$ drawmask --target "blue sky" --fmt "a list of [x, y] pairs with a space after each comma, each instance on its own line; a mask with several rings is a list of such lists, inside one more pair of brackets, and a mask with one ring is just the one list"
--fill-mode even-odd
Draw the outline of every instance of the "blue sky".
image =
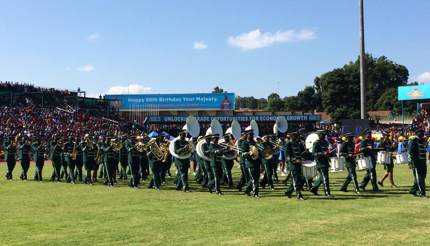
[[[123, 91], [161, 93], [211, 92], [216, 85], [242, 96], [266, 97], [275, 90], [282, 96], [294, 95], [306, 85], [311, 85], [316, 76], [357, 58], [358, 50], [358, 0], [273, 0], [269, 1], [235, 0], [152, 0], [38, 0], [0, 0], [0, 80], [25, 81], [41, 86], [74, 89], [79, 87], [91, 94]], [[430, 0], [366, 0], [366, 33], [367, 51], [377, 56], [384, 55], [398, 63], [408, 66], [411, 80], [430, 82], [430, 34], [429, 30]]]

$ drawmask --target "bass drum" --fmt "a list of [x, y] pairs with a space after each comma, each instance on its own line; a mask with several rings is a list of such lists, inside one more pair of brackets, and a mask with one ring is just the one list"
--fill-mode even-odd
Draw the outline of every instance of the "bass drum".
[[174, 140], [170, 142], [169, 147], [169, 151], [171, 155], [175, 158], [180, 159], [187, 159], [191, 157], [192, 153], [192, 151], [188, 153], [181, 156], [176, 153], [174, 147], [176, 141], [179, 140], [179, 137], [175, 138]]
[[196, 152], [199, 157], [207, 161], [208, 161], [212, 160], [207, 156], [205, 155], [202, 147], [206, 140], [204, 139], [202, 139], [198, 141], [196, 145]]

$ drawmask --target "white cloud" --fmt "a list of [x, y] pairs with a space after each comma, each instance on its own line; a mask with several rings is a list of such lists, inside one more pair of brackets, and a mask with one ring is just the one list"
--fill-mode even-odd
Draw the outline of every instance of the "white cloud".
[[122, 85], [114, 86], [110, 87], [107, 94], [133, 94], [146, 93], [152, 91], [152, 87], [149, 87], [138, 84], [131, 84], [127, 86], [120, 86]]
[[298, 42], [312, 40], [316, 38], [316, 34], [313, 30], [303, 29], [299, 31], [292, 30], [284, 31], [277, 31], [276, 33], [264, 32], [263, 33], [260, 29], [256, 29], [249, 32], [241, 34], [237, 36], [230, 36], [227, 40], [228, 44], [234, 47], [237, 47], [243, 50], [251, 50], [270, 46], [277, 43]]
[[423, 73], [417, 77], [418, 82], [424, 83], [425, 82], [430, 82], [430, 72], [425, 72]]
[[87, 41], [90, 42], [95, 42], [100, 38], [100, 34], [96, 32], [94, 33], [93, 33], [87, 36]]
[[82, 66], [77, 68], [76, 70], [82, 72], [91, 72], [95, 70], [94, 66], [91, 64], [86, 64]]
[[200, 50], [206, 49], [208, 48], [207, 44], [203, 41], [195, 41], [193, 44], [193, 49]]

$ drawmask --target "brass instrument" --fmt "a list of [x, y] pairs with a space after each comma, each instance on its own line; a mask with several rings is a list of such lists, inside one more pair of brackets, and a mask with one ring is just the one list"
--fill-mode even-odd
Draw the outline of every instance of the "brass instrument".
[[71, 154], [71, 158], [72, 160], [76, 160], [77, 159], [77, 155], [76, 142], [74, 142], [73, 149]]
[[112, 139], [112, 148], [114, 152], [120, 152], [121, 148], [122, 150], [123, 144], [119, 142], [118, 142], [114, 139]]
[[156, 139], [153, 139], [149, 141], [147, 145], [150, 152], [151, 151], [152, 153], [158, 161], [166, 161], [168, 153], [169, 153], [168, 145], [161, 143], [157, 143]]
[[249, 154], [252, 160], [257, 160], [259, 157], [259, 150], [257, 146], [253, 145], [251, 145], [249, 150]]

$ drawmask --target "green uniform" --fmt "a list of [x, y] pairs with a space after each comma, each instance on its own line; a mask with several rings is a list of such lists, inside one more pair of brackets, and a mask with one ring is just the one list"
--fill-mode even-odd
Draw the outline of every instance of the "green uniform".
[[50, 151], [50, 158], [52, 162], [53, 168], [53, 173], [51, 177], [51, 181], [60, 181], [61, 177], [60, 172], [61, 172], [62, 160], [62, 149], [60, 145], [56, 142], [52, 142], [51, 144]]
[[140, 175], [142, 180], [146, 180], [148, 178], [149, 172], [149, 162], [146, 150], [142, 152], [140, 152]]
[[234, 165], [234, 161], [233, 159], [229, 159], [223, 158], [221, 159], [223, 174], [221, 183], [226, 183], [230, 189], [233, 185], [232, 170]]
[[152, 178], [148, 186], [148, 188], [151, 188], [160, 189], [161, 185], [161, 173], [162, 161], [157, 159], [155, 155], [150, 151], [147, 154], [149, 162], [149, 166], [151, 170], [152, 176]]
[[46, 147], [43, 144], [37, 143], [33, 144], [32, 143], [33, 157], [34, 161], [35, 159], [35, 165], [36, 169], [34, 179], [38, 181], [42, 181], [42, 173], [44, 165], [45, 158], [45, 154], [47, 151]]
[[[183, 159], [175, 158], [175, 164], [177, 168], [176, 189], [178, 190], [182, 189], [184, 191], [189, 191], [188, 178], [188, 171], [190, 164], [189, 158]], [[190, 143], [185, 140], [179, 139], [175, 141], [174, 147], [175, 153], [179, 153], [185, 147], [189, 145], [189, 144]]]
[[291, 176], [289, 180], [289, 184], [285, 193], [289, 198], [293, 194], [291, 193], [296, 192], [297, 198], [302, 197], [303, 179], [304, 181], [302, 170], [302, 154], [305, 150], [298, 140], [296, 141], [288, 141], [285, 146], [284, 151], [285, 149], [285, 154], [286, 164], [288, 165], [288, 169], [291, 174]]
[[222, 193], [221, 192], [220, 186], [222, 174], [222, 167], [221, 158], [222, 154], [221, 152], [221, 148], [218, 144], [214, 144], [213, 143], [209, 144], [209, 151], [210, 165], [212, 178], [208, 185], [208, 188], [210, 192]]
[[128, 151], [127, 149], [128, 141], [124, 141], [120, 150], [119, 155], [119, 160], [121, 168], [119, 178], [121, 179], [128, 180], [127, 175], [128, 157]]
[[4, 155], [7, 163], [7, 168], [8, 168], [6, 176], [7, 179], [10, 180], [13, 178], [13, 171], [16, 165], [16, 154], [17, 152], [16, 145], [9, 142], [5, 142], [3, 147], [4, 151]]
[[84, 142], [82, 143], [81, 144], [81, 148], [83, 155], [82, 157], [84, 166], [86, 170], [86, 176], [84, 182], [88, 184], [92, 184], [93, 183], [93, 179], [91, 173], [91, 172], [95, 172], [96, 168], [96, 160], [95, 160], [97, 152], [97, 148], [94, 144], [92, 145], [91, 145]]
[[[99, 141], [97, 144], [98, 154], [98, 158], [96, 161], [96, 169], [94, 174], [95, 174], [94, 180], [97, 181], [96, 176], [97, 178], [97, 172], [100, 168], [100, 170], [98, 177], [100, 178], [103, 178], [104, 176], [104, 172], [105, 166], [104, 168], [104, 163], [105, 157], [104, 159], [105, 152], [104, 154], [103, 148], [105, 147], [105, 143], [103, 141]], [[101, 169], [100, 167], [101, 165]]]
[[67, 141], [63, 146], [63, 150], [64, 162], [66, 163], [68, 172], [67, 173], [67, 182], [75, 183], [75, 160], [72, 159], [72, 155], [73, 149], [75, 144], [71, 141]]
[[408, 147], [408, 153], [410, 157], [410, 167], [413, 173], [414, 181], [409, 193], [419, 196], [426, 196], [426, 186], [425, 181], [427, 173], [426, 156], [426, 150], [427, 144], [424, 138], [415, 137], [410, 143]]
[[110, 144], [106, 144], [103, 148], [104, 153], [104, 162], [105, 180], [105, 184], [111, 186], [115, 185], [114, 184], [115, 174], [115, 163], [117, 159], [118, 153], [119, 152], [114, 151], [114, 150]]
[[136, 149], [133, 144], [129, 143], [126, 147], [128, 152], [128, 161], [129, 169], [131, 173], [131, 178], [129, 184], [129, 186], [133, 188], [137, 188], [140, 182], [140, 175], [139, 171], [140, 165], [140, 154]]
[[[207, 187], [208, 187], [209, 183], [213, 183], [214, 175], [210, 164], [210, 160], [204, 160], [203, 158], [202, 162], [203, 161], [204, 168], [206, 172], [205, 177], [206, 175], [206, 179], [204, 182], [204, 186]], [[202, 149], [205, 156], [209, 157], [210, 155], [210, 143], [205, 142], [205, 143], [202, 144]]]
[[328, 196], [332, 193], [330, 192], [329, 171], [329, 158], [326, 153], [328, 150], [329, 145], [327, 141], [325, 140], [318, 140], [314, 142], [312, 150], [313, 155], [316, 162], [316, 167], [319, 174], [318, 178], [315, 181], [311, 189], [312, 192], [315, 193], [317, 192], [320, 185], [323, 184], [324, 188], [325, 195]]
[[360, 189], [364, 190], [368, 183], [371, 182], [373, 191], [379, 191], [378, 184], [377, 186], [376, 167], [376, 160], [375, 155], [373, 150], [374, 144], [373, 140], [365, 139], [361, 142], [360, 149], [360, 151], [364, 157], [370, 157], [371, 159], [371, 165], [367, 170], [366, 168], [366, 173], [360, 185]]
[[21, 162], [22, 172], [21, 176], [19, 177], [23, 180], [27, 180], [27, 173], [30, 166], [31, 152], [31, 145], [29, 144], [24, 143], [19, 145], [19, 158]]
[[76, 145], [76, 149], [77, 153], [75, 163], [75, 177], [78, 181], [82, 182], [83, 180], [83, 158], [82, 143], [80, 143]]
[[238, 190], [241, 191], [243, 186], [244, 186], [248, 183], [249, 179], [246, 168], [245, 163], [245, 158], [243, 150], [244, 144], [246, 140], [242, 139], [239, 139], [238, 141], [239, 155], [239, 162], [241, 171], [241, 175], [239, 181], [237, 185]]
[[242, 145], [243, 155], [245, 158], [245, 167], [249, 178], [248, 183], [247, 183], [245, 192], [246, 194], [251, 195], [258, 196], [259, 190], [259, 185], [260, 165], [260, 158], [255, 159], [257, 160], [252, 159], [249, 153], [251, 146], [256, 146], [256, 145], [255, 141], [251, 140], [252, 141], [246, 140]]
[[344, 157], [345, 159], [345, 167], [347, 170], [348, 174], [344, 181], [344, 182], [341, 188], [341, 191], [347, 191], [347, 188], [350, 182], [353, 181], [355, 191], [358, 193], [359, 189], [356, 172], [356, 161], [354, 155], [354, 142], [352, 141], [347, 141], [342, 144], [340, 150], [340, 156]]
[[[276, 170], [277, 160], [278, 154], [274, 153], [271, 159], [262, 158], [262, 162], [264, 169], [264, 177], [261, 182], [261, 186], [265, 188], [266, 184], [268, 185], [270, 189], [274, 189], [273, 180], [274, 169], [275, 170]], [[275, 149], [273, 144], [269, 142], [264, 142], [260, 145], [264, 148], [266, 148]]]

